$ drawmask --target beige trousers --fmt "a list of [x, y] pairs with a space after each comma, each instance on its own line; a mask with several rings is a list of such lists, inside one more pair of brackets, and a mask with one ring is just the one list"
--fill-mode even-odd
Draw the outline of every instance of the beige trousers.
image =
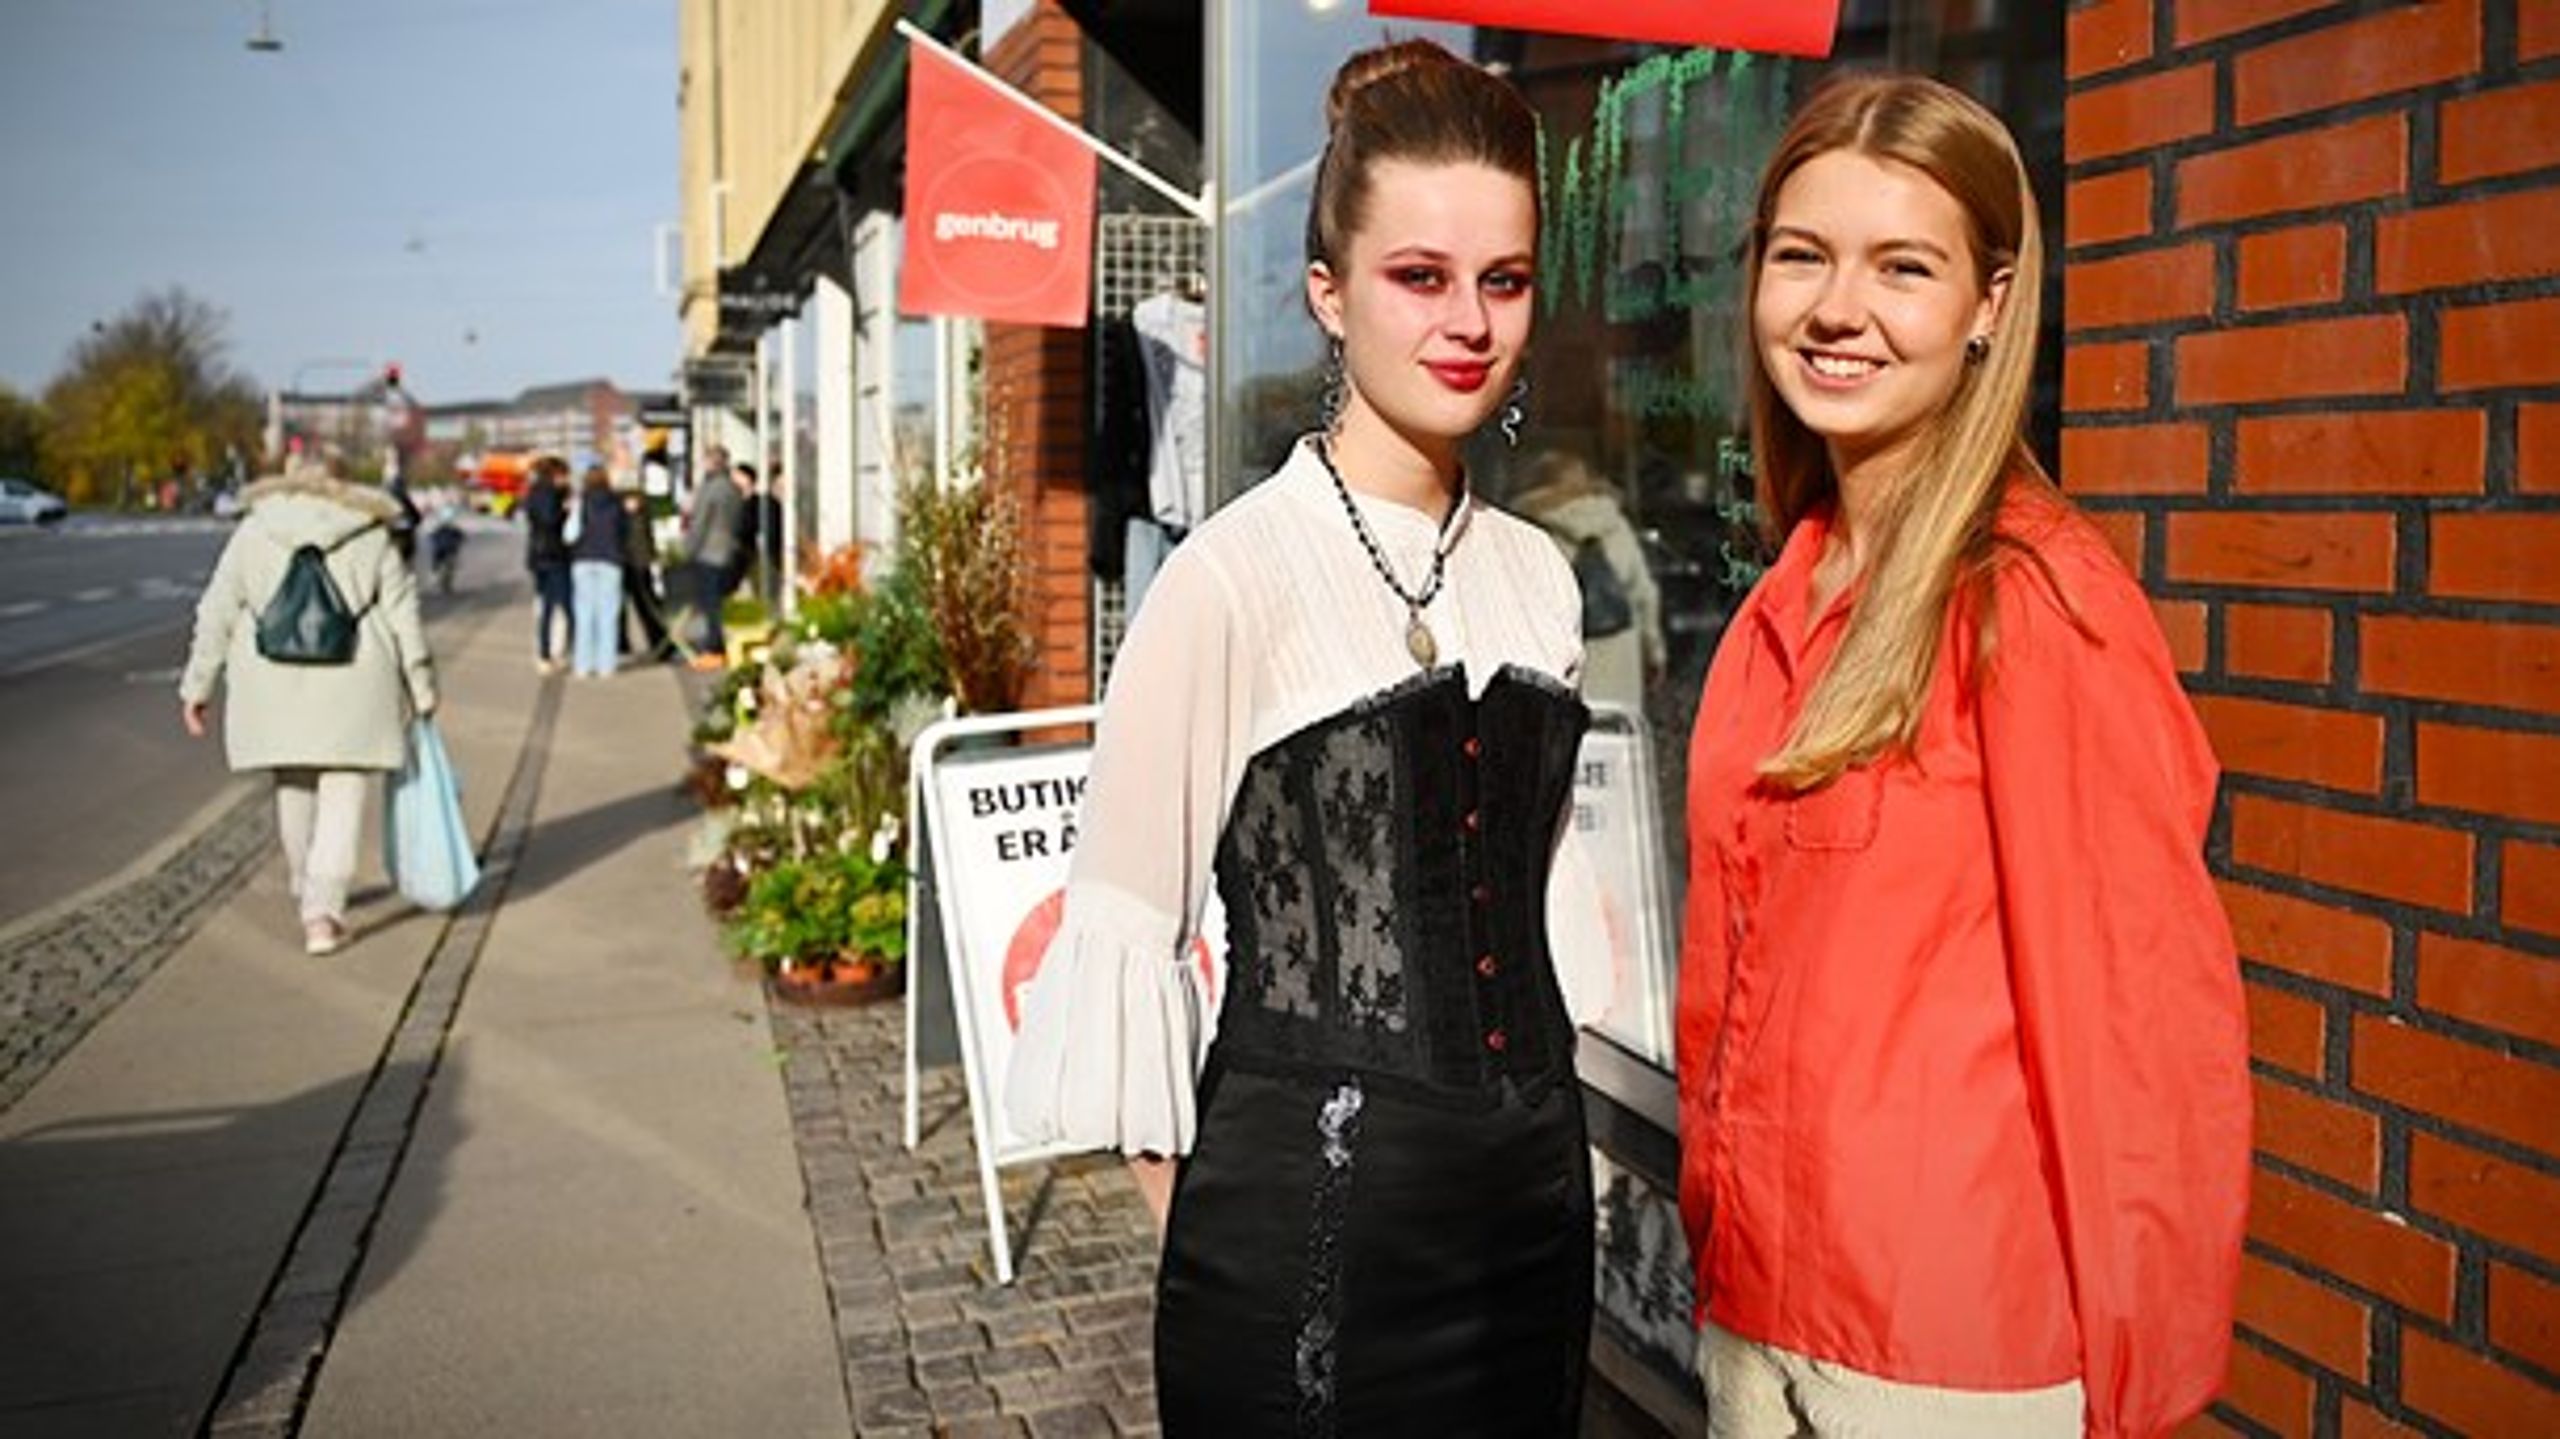
[[275, 771], [278, 829], [288, 864], [291, 889], [305, 923], [325, 918], [343, 921], [356, 864], [368, 771], [282, 768]]
[[1738, 1337], [1710, 1323], [1700, 1329], [1694, 1364], [1709, 1403], [1709, 1432], [1716, 1439], [2077, 1439], [2083, 1432], [2084, 1396], [2078, 1381], [2027, 1391], [1956, 1390], [1896, 1382]]

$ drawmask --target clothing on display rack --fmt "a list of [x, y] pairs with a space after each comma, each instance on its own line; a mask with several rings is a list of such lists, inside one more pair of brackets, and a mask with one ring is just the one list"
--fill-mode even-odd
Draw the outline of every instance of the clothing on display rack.
[[1145, 374], [1150, 424], [1149, 499], [1152, 518], [1180, 536], [1204, 519], [1209, 508], [1205, 481], [1207, 316], [1203, 301], [1170, 289], [1142, 299], [1131, 312]]

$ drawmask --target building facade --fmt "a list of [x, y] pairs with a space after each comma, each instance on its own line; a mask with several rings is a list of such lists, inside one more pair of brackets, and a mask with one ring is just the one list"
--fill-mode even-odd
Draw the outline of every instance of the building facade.
[[[1758, 573], [1737, 362], [1737, 240], [1757, 168], [1790, 108], [1826, 70], [1884, 65], [1938, 73], [1993, 106], [2021, 136], [2055, 243], [2037, 444], [2146, 586], [2227, 772], [2208, 850], [2241, 946], [2253, 1028], [2258, 1160], [2238, 1335], [2224, 1396], [2198, 1433], [2560, 1433], [2560, 56], [2560, 9], [2540, 0], [2097, 0], [1848, 0], [1835, 59], [1817, 64], [1450, 25], [1397, 25], [1509, 70], [1546, 122], [1548, 226], [1529, 423], [1516, 451], [1488, 438], [1470, 472], [1498, 501], [1546, 454], [1574, 457], [1617, 485], [1663, 596], [1664, 683], [1620, 700], [1612, 812], [1630, 945], [1625, 1001], [1584, 1045], [1604, 1199], [1601, 1375], [1676, 1432], [1699, 1422], [1681, 1366], [1691, 1296], [1670, 1191], [1669, 1011], [1682, 846], [1680, 753], [1723, 618]], [[1209, 332], [1206, 428], [1212, 503], [1249, 489], [1314, 420], [1320, 348], [1299, 300], [1303, 219], [1326, 77], [1382, 27], [1361, 5], [1163, 0], [908, 5], [907, 13], [1046, 107], [1217, 203], [1205, 227], [1107, 169], [1099, 198], [1093, 324], [1073, 331], [896, 315], [904, 50], [881, 3], [776, 8], [690, 0], [683, 5], [687, 339], [698, 425], [770, 451], [806, 387], [817, 415], [790, 456], [797, 533], [822, 544], [889, 541], [899, 480], [974, 475], [1015, 495], [1029, 520], [1040, 607], [1037, 706], [1095, 697], [1123, 616], [1116, 553], [1131, 500], [1112, 338], [1139, 298], [1201, 278]]]

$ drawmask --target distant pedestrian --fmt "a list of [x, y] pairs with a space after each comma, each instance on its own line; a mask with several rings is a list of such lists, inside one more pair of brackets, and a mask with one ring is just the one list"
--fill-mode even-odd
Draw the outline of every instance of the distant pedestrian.
[[639, 491], [623, 493], [625, 528], [622, 561], [623, 597], [627, 618], [638, 618], [644, 644], [637, 646], [630, 644], [627, 621], [622, 629], [623, 652], [655, 662], [670, 658], [671, 646], [655, 573], [659, 555], [652, 527], [649, 495]]
[[449, 491], [438, 503], [435, 522], [428, 532], [431, 567], [439, 594], [450, 596], [455, 590], [459, 557], [465, 537], [460, 524], [460, 504]]
[[784, 475], [779, 467], [770, 467], [755, 493], [746, 500], [752, 515], [751, 531], [755, 539], [747, 557], [753, 566], [757, 597], [769, 608], [778, 605], [784, 577], [784, 561], [787, 545], [784, 511], [780, 495]]
[[[423, 717], [437, 708], [437, 687], [411, 572], [393, 549], [389, 532], [398, 508], [381, 490], [336, 479], [317, 467], [297, 464], [284, 475], [264, 479], [245, 490], [246, 514], [228, 540], [198, 605], [189, 656], [179, 685], [182, 721], [190, 735], [203, 738], [218, 681], [227, 687], [224, 733], [228, 763], [234, 771], [267, 770], [275, 775], [279, 831], [310, 954], [331, 954], [348, 939], [346, 907], [356, 862], [366, 773], [400, 769], [405, 757], [405, 709]], [[352, 655], [337, 662], [291, 662], [270, 658], [261, 645], [262, 624], [305, 548], [319, 555], [338, 604], [355, 619]]]
[[573, 673], [582, 676], [608, 676], [616, 670], [627, 522], [622, 503], [613, 491], [608, 471], [601, 464], [588, 467], [576, 500], [577, 534], [571, 546], [573, 603]]
[[735, 579], [743, 501], [724, 464], [709, 466], [693, 496], [683, 538], [687, 595], [700, 614], [702, 652], [694, 660], [696, 668], [715, 669], [725, 663], [721, 608]]
[[[536, 666], [544, 675], [556, 672], [561, 664], [554, 656], [552, 637], [555, 616], [565, 628], [572, 623], [570, 566], [571, 560], [566, 531], [569, 498], [565, 487], [566, 463], [553, 456], [545, 456], [535, 463], [518, 508], [526, 525], [526, 563], [534, 583], [537, 605]], [[561, 648], [568, 648], [565, 634]]]
[[744, 582], [752, 593], [761, 596], [761, 584], [758, 570], [763, 542], [763, 498], [759, 473], [755, 465], [742, 463], [734, 466], [733, 475], [740, 502], [736, 528], [737, 548], [727, 583], [728, 591], [733, 592]]
[[390, 524], [389, 531], [393, 548], [403, 561], [414, 565], [416, 542], [424, 517], [403, 477], [395, 472], [384, 482], [384, 491], [400, 511]]

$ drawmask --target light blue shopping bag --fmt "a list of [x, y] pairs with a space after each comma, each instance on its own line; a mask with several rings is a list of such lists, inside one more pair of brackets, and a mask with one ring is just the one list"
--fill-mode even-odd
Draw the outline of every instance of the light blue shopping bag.
[[481, 873], [460, 803], [457, 777], [433, 720], [419, 717], [410, 725], [405, 766], [393, 776], [384, 810], [383, 849], [386, 867], [402, 895], [423, 908], [446, 911], [463, 903], [477, 883]]

